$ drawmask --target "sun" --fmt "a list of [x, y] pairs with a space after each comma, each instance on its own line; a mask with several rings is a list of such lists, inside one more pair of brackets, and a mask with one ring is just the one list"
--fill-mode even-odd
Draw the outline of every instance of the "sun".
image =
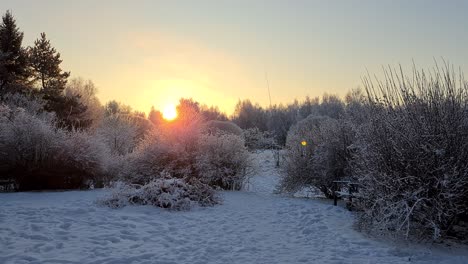
[[168, 121], [172, 121], [173, 120], [177, 117], [177, 113], [176, 106], [172, 104], [168, 105], [167, 105], [163, 110], [162, 114], [164, 119]]

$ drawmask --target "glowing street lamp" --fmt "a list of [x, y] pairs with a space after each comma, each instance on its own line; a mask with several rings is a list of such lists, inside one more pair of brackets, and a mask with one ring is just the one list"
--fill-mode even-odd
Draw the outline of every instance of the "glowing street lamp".
[[301, 153], [301, 157], [304, 157], [305, 155], [305, 147], [307, 146], [307, 142], [306, 140], [302, 140], [301, 143], [302, 148], [303, 146]]

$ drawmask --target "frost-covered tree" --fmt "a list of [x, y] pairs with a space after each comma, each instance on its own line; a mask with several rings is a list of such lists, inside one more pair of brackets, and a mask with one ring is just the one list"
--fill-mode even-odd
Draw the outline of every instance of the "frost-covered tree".
[[243, 129], [252, 128], [256, 127], [262, 131], [267, 130], [267, 117], [265, 112], [261, 106], [257, 104], [253, 104], [250, 100], [242, 100], [244, 101], [239, 100], [235, 107], [234, 116], [233, 114], [232, 120]]
[[178, 124], [172, 127], [183, 128], [189, 128], [194, 121], [197, 120], [197, 122], [204, 122], [203, 117], [200, 113], [200, 104], [192, 99], [192, 98], [187, 99], [182, 97], [179, 101], [179, 103], [176, 107], [177, 114], [177, 118], [173, 121]]
[[213, 106], [209, 107], [205, 105], [201, 105], [203, 106], [200, 106], [200, 113], [206, 121], [214, 120], [219, 121], [227, 121], [228, 119], [225, 113], [221, 112], [217, 106]]
[[104, 118], [98, 128], [96, 133], [98, 134], [109, 148], [112, 155], [125, 155], [133, 151], [137, 144], [137, 128], [131, 120], [127, 116], [121, 115], [112, 115]]
[[123, 115], [127, 115], [131, 113], [132, 112], [132, 108], [129, 106], [119, 102], [115, 100], [113, 100], [106, 103], [105, 108], [105, 115], [107, 116], [120, 114]]
[[325, 93], [322, 97], [321, 100], [320, 105], [318, 109], [318, 114], [321, 115], [330, 117], [336, 119], [342, 118], [345, 110], [344, 107], [345, 106], [343, 102], [338, 96]]
[[261, 131], [257, 128], [244, 129], [242, 135], [245, 141], [245, 143], [246, 147], [250, 150], [265, 149], [278, 149], [279, 147], [276, 142], [273, 136], [268, 132], [267, 131], [263, 132]]
[[312, 99], [308, 96], [306, 96], [306, 98], [299, 106], [299, 117], [302, 119], [307, 117], [312, 114], [318, 115], [319, 112], [318, 109], [320, 106], [320, 98], [318, 97], [312, 98]]
[[364, 92], [364, 91], [359, 88], [352, 90], [346, 94], [345, 99], [345, 116], [354, 126], [359, 126], [369, 121], [369, 110], [370, 110], [368, 102], [367, 97]]
[[65, 97], [77, 100], [77, 103], [82, 106], [86, 110], [75, 113], [79, 116], [74, 117], [75, 123], [75, 127], [80, 127], [84, 128], [97, 126], [101, 121], [104, 115], [104, 109], [101, 104], [97, 96], [97, 89], [94, 84], [90, 79], [86, 81], [81, 78], [76, 78], [68, 82], [64, 91]]
[[276, 140], [280, 145], [285, 146], [287, 134], [292, 125], [298, 121], [298, 115], [300, 112], [298, 106], [298, 102], [294, 102], [296, 103], [291, 105], [286, 106], [280, 105], [279, 106], [275, 105], [267, 110], [266, 116], [268, 120], [267, 122], [268, 132], [273, 135]]
[[163, 116], [161, 112], [156, 110], [154, 107], [155, 106], [152, 106], [148, 115], [148, 120], [152, 122], [155, 126], [160, 126], [163, 122], [164, 121]]
[[55, 116], [51, 113], [45, 112], [44, 108], [46, 102], [40, 98], [38, 98], [30, 94], [15, 93], [11, 94], [12, 93], [8, 93], [3, 96], [2, 103], [3, 104], [13, 110], [21, 109], [33, 115], [47, 115], [50, 121]]

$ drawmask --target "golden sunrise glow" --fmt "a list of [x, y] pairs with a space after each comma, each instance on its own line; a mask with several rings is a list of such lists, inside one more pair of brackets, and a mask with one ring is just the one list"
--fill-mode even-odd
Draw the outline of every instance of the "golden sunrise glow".
[[164, 119], [170, 121], [174, 120], [177, 116], [177, 112], [176, 107], [174, 104], [169, 104], [171, 105], [167, 105], [163, 110], [162, 114]]

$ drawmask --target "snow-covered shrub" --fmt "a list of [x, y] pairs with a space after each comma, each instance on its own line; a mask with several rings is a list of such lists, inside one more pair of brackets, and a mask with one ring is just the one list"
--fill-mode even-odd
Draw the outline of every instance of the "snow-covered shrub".
[[117, 182], [113, 183], [111, 193], [105, 197], [101, 198], [96, 201], [98, 204], [110, 207], [115, 209], [124, 207], [128, 205], [134, 204], [140, 201], [139, 194], [137, 190], [141, 188], [141, 185], [135, 184], [129, 184], [122, 181]]
[[280, 189], [285, 192], [295, 192], [305, 187], [313, 187], [322, 191], [325, 196], [332, 197], [333, 193], [333, 181], [342, 179], [350, 176], [349, 165], [351, 158], [351, 152], [349, 147], [353, 141], [354, 136], [353, 132], [348, 123], [344, 120], [337, 120], [328, 117], [311, 115], [302, 120], [292, 127], [288, 134], [286, 147], [284, 175], [280, 183]]
[[453, 226], [462, 220], [466, 220], [468, 203], [468, 84], [447, 67], [429, 76], [422, 72], [414, 71], [412, 78], [390, 71], [386, 80], [375, 85], [367, 79], [365, 86], [369, 96], [371, 110], [370, 120], [361, 127], [357, 137], [358, 141], [355, 145], [357, 152], [355, 163], [355, 172], [362, 186], [360, 193], [361, 198], [355, 202], [364, 212], [360, 220], [361, 226], [379, 232], [421, 236], [431, 235], [435, 238], [448, 234]]
[[206, 127], [207, 132], [211, 134], [224, 133], [233, 134], [238, 136], [242, 135], [243, 130], [237, 125], [230, 121], [226, 121], [212, 120], [207, 122]]
[[0, 161], [0, 173], [3, 177], [15, 180], [20, 190], [77, 188], [85, 187], [86, 182], [102, 173], [105, 169], [104, 158], [106, 154], [105, 150], [100, 143], [94, 140], [91, 136], [81, 132], [70, 132], [57, 128], [53, 120], [45, 119], [27, 112], [20, 108], [13, 110], [3, 104], [0, 108]]
[[196, 168], [198, 172], [200, 180], [212, 186], [219, 187], [223, 189], [234, 190], [240, 190], [247, 176], [250, 167], [249, 162], [249, 154], [244, 144], [243, 140], [240, 136], [220, 133], [222, 134], [211, 135], [205, 134], [200, 137], [196, 157]]
[[19, 109], [13, 110], [8, 107], [3, 105], [0, 109], [0, 146], [1, 174], [5, 177], [13, 178], [19, 183], [24, 183], [29, 176], [29, 171], [36, 171], [48, 163], [60, 149], [60, 143], [65, 139], [65, 134], [55, 128], [54, 123], [39, 118], [28, 113], [23, 109]]
[[159, 135], [151, 135], [141, 142], [133, 153], [129, 154], [127, 158], [127, 167], [122, 171], [120, 173], [122, 180], [138, 184], [145, 184], [156, 178], [160, 177], [161, 173], [168, 173], [177, 178], [183, 178], [188, 176], [192, 173], [190, 169], [194, 161], [190, 161], [188, 153], [179, 144], [175, 144], [162, 139]]
[[117, 155], [119, 156], [110, 155], [110, 156], [107, 161], [106, 178], [105, 176], [106, 181], [104, 181], [104, 186], [108, 186], [118, 181], [122, 181], [124, 176], [124, 175], [128, 175], [125, 173], [132, 167], [128, 164], [130, 164], [129, 155], [121, 156]]
[[266, 149], [275, 149], [279, 148], [273, 136], [271, 136], [269, 132], [265, 131], [265, 132], [260, 131], [259, 129], [255, 127], [256, 128], [250, 128], [243, 130], [243, 134], [242, 134], [245, 141], [245, 144], [249, 150]]
[[162, 178], [153, 180], [144, 185], [128, 184], [122, 182], [118, 183], [114, 190], [110, 196], [98, 201], [101, 204], [114, 208], [120, 208], [129, 205], [149, 205], [174, 210], [187, 210], [195, 205], [204, 206], [211, 206], [221, 202], [212, 188], [200, 182], [194, 182], [188, 183], [182, 179], [166, 179]]

